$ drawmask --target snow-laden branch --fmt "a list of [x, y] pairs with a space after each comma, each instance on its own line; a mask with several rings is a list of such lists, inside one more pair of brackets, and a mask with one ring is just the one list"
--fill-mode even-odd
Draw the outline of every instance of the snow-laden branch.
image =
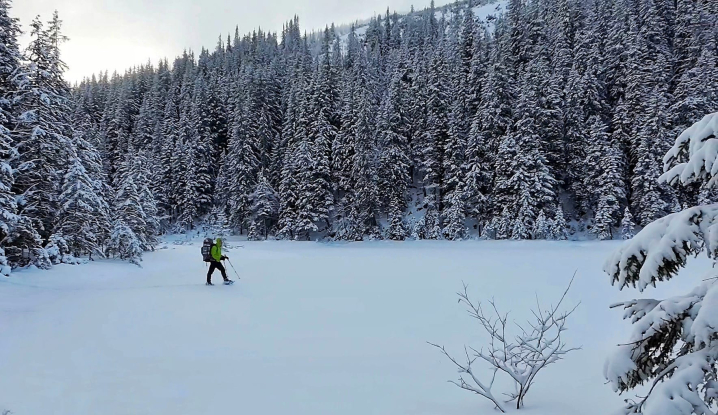
[[[478, 321], [481, 327], [490, 337], [489, 345], [484, 349], [465, 348], [466, 363], [460, 363], [446, 351], [445, 347], [431, 344], [439, 349], [458, 367], [460, 372], [468, 374], [473, 383], [469, 383], [462, 377], [454, 384], [466, 390], [472, 391], [490, 400], [503, 412], [502, 404], [496, 399], [491, 390], [497, 373], [503, 373], [511, 379], [515, 386], [514, 392], [503, 394], [509, 398], [505, 402], [515, 402], [517, 410], [524, 405], [524, 398], [531, 388], [539, 372], [548, 366], [560, 360], [568, 353], [578, 349], [567, 346], [561, 335], [566, 331], [566, 320], [575, 311], [577, 306], [567, 311], [561, 311], [562, 305], [573, 281], [573, 278], [557, 303], [547, 309], [542, 308], [537, 299], [537, 306], [532, 312], [534, 319], [529, 321], [523, 326], [516, 323], [519, 333], [511, 338], [509, 334], [508, 313], [501, 313], [494, 300], [489, 301], [490, 309], [487, 313], [481, 303], [473, 303], [468, 294], [468, 288], [465, 284], [462, 292], [458, 293], [460, 303], [464, 303], [470, 316]], [[473, 364], [478, 360], [489, 364], [492, 374], [490, 383], [481, 382], [474, 374]]]
[[642, 291], [649, 285], [655, 286], [656, 282], [672, 278], [686, 263], [688, 255], [696, 255], [705, 249], [710, 257], [715, 258], [718, 253], [718, 204], [694, 207], [667, 216], [648, 225], [632, 239], [625, 242], [605, 263], [604, 269], [611, 277], [612, 283], [622, 289], [630, 284]]
[[[714, 270], [713, 275], [689, 293], [662, 300], [638, 299], [613, 305], [625, 309], [624, 318], [633, 322], [633, 330], [629, 341], [620, 345], [604, 364], [604, 375], [616, 391], [624, 392], [644, 383], [649, 383], [648, 393], [637, 401], [628, 400], [624, 413], [648, 415], [715, 415], [718, 408], [718, 279]], [[709, 257], [716, 259], [718, 252], [718, 204], [690, 208], [665, 217], [647, 226], [609, 258], [604, 267], [613, 282], [621, 288], [631, 285], [641, 290], [659, 281], [671, 278], [686, 264], [688, 255], [696, 255], [705, 250]], [[664, 159], [665, 174], [660, 179], [671, 184], [703, 182], [709, 187], [718, 183], [718, 112], [707, 116], [680, 135]]]
[[718, 180], [718, 112], [706, 115], [703, 119], [684, 131], [676, 140], [673, 146], [664, 157], [664, 173], [659, 180], [671, 184], [681, 183], [688, 184], [698, 181], [704, 182], [709, 186], [715, 185]]
[[465, 380], [463, 375], [460, 375], [458, 381], [448, 381], [451, 383], [465, 390], [475, 393], [488, 399], [494, 403], [497, 409], [504, 413], [506, 411], [502, 404], [492, 393], [492, 388], [497, 375], [498, 368], [494, 368], [490, 382], [487, 384], [478, 379], [473, 370], [472, 365], [476, 359], [471, 357], [465, 347], [466, 363], [461, 363], [449, 354], [446, 350], [444, 346], [440, 346], [436, 344], [430, 343], [429, 344], [439, 349], [458, 369], [459, 373], [468, 374], [473, 383], [470, 383]]

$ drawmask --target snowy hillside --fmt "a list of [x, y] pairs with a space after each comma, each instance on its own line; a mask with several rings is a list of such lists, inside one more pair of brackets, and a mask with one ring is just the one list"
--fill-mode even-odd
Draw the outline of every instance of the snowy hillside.
[[[490, 0], [483, 4], [472, 7], [476, 21], [486, 24], [489, 29], [493, 29], [493, 19], [504, 13], [508, 4], [508, 0]], [[454, 3], [436, 9], [435, 16], [438, 19], [444, 17], [449, 20], [452, 16], [452, 10]], [[351, 26], [344, 26], [336, 29], [343, 44], [346, 45]], [[360, 22], [355, 25], [355, 33], [360, 37], [364, 36], [369, 26], [368, 21]], [[406, 14], [401, 17], [404, 18], [411, 14]], [[464, 1], [459, 4], [465, 4]]]
[[[567, 341], [583, 348], [543, 373], [519, 413], [537, 415], [604, 415], [618, 409], [623, 402], [602, 379], [604, 357], [620, 341], [629, 324], [620, 322], [620, 311], [609, 310], [610, 303], [630, 298], [611, 287], [600, 266], [617, 243], [495, 242], [381, 242], [350, 244], [306, 244], [286, 242], [245, 243], [246, 248], [227, 252], [243, 279], [233, 286], [204, 287], [204, 264], [199, 261], [199, 246], [174, 246], [146, 255], [143, 270], [127, 263], [99, 262], [80, 267], [60, 266], [48, 272], [24, 271], [0, 283], [0, 406], [20, 415], [228, 414], [365, 415], [458, 415], [495, 413], [488, 403], [445, 382], [458, 376], [453, 368], [427, 341], [444, 343], [451, 352], [459, 352], [465, 343], [479, 348], [485, 340], [454, 296], [464, 280], [475, 299], [493, 298], [518, 321], [528, 317], [535, 293], [547, 302], [553, 301], [577, 269], [577, 279], [567, 299], [569, 305], [581, 304], [568, 324]], [[692, 285], [688, 278], [662, 286], [666, 292]]]

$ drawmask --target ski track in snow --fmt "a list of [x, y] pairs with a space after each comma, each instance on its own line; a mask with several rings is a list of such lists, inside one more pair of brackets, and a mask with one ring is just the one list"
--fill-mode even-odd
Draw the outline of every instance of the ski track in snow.
[[[604, 358], [630, 331], [629, 323], [621, 320], [622, 310], [609, 310], [608, 305], [626, 299], [689, 291], [702, 274], [689, 272], [642, 295], [634, 291], [619, 292], [601, 270], [604, 261], [618, 246], [618, 242], [376, 242], [337, 244], [277, 242], [244, 243], [247, 248], [227, 252], [242, 277], [234, 286], [204, 286], [205, 264], [201, 262], [199, 241], [192, 245], [175, 245], [146, 255], [142, 268], [114, 261], [101, 261], [79, 266], [59, 266], [50, 271], [26, 270], [0, 280], [0, 409], [11, 409], [14, 415], [167, 414], [307, 414], [377, 415], [426, 414], [459, 415], [496, 413], [489, 402], [445, 382], [458, 376], [452, 365], [426, 341], [444, 344], [450, 352], [460, 355], [464, 343], [480, 348], [482, 333], [457, 302], [456, 293], [466, 281], [475, 300], [492, 298], [518, 322], [528, 318], [537, 293], [544, 305], [556, 300], [576, 270], [577, 276], [566, 305], [582, 303], [568, 323], [568, 344], [584, 347], [542, 373], [526, 399], [525, 414], [602, 415], [620, 408], [623, 398], [613, 393], [601, 375]], [[689, 268], [699, 270], [708, 260], [698, 259]]]

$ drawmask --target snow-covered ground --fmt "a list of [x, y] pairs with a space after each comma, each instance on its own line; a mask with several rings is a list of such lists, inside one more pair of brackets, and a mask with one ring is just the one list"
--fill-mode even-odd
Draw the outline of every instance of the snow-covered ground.
[[[547, 303], [555, 300], [575, 272], [579, 272], [566, 304], [582, 303], [569, 322], [568, 342], [583, 348], [544, 372], [526, 399], [525, 414], [586, 415], [612, 413], [623, 400], [613, 393], [602, 377], [602, 363], [612, 347], [626, 338], [630, 324], [621, 321], [621, 311], [608, 309], [610, 304], [639, 294], [615, 290], [601, 270], [603, 262], [618, 245], [614, 242], [515, 242], [479, 241], [330, 244], [278, 242], [249, 243], [228, 253], [243, 279], [233, 286], [205, 287], [199, 245], [173, 245], [145, 256], [144, 268], [108, 260], [80, 266], [60, 266], [49, 272], [24, 271], [0, 280], [0, 413], [5, 407], [17, 415], [209, 414], [378, 415], [427, 414], [457, 415], [496, 414], [489, 402], [445, 382], [458, 376], [451, 364], [426, 341], [444, 344], [450, 352], [461, 352], [464, 342], [479, 348], [483, 336], [456, 300], [464, 280], [475, 299], [494, 299], [518, 321], [528, 317], [536, 294]], [[700, 280], [698, 271], [693, 279], [682, 277], [659, 287], [661, 292], [683, 292]], [[705, 266], [707, 259], [693, 260]]]

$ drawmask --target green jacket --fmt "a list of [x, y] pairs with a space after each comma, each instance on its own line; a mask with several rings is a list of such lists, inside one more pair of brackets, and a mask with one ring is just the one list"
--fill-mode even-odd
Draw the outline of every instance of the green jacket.
[[218, 238], [217, 238], [216, 242], [212, 247], [210, 251], [211, 256], [214, 261], [219, 262], [223, 259], [222, 250], [222, 240]]

